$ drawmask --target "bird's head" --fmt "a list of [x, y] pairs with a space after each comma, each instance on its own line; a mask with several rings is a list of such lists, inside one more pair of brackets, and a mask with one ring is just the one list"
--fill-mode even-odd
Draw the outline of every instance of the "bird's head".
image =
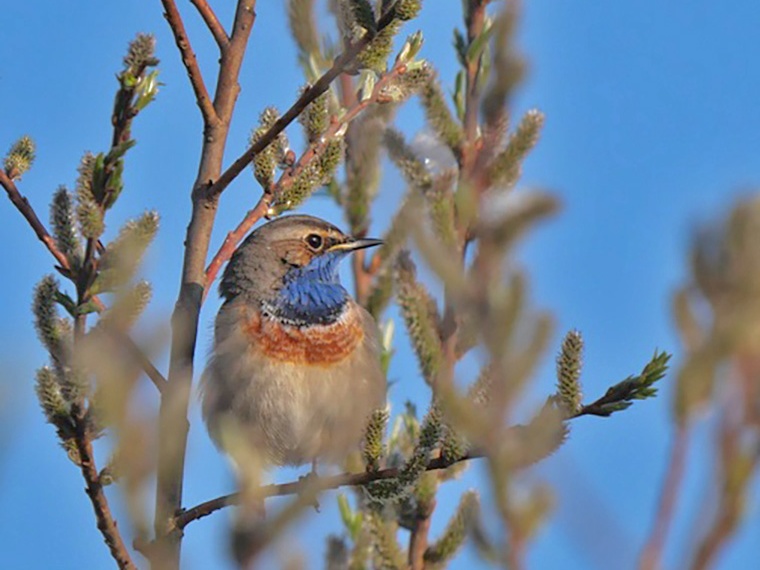
[[266, 310], [293, 322], [319, 323], [328, 322], [339, 314], [348, 297], [348, 292], [339, 284], [338, 263], [351, 252], [380, 244], [381, 240], [349, 237], [335, 226], [321, 219], [304, 215], [283, 216], [262, 226], [249, 235], [233, 255], [224, 273], [220, 287], [221, 294], [228, 300], [242, 295], [251, 302], [257, 302]]

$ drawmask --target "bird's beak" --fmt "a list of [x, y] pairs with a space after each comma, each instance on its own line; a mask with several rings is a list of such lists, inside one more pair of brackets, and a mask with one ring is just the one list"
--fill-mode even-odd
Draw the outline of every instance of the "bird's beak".
[[378, 246], [383, 244], [383, 241], [379, 239], [369, 238], [350, 238], [348, 241], [334, 245], [328, 249], [329, 252], [333, 252], [342, 251], [349, 252], [372, 247]]

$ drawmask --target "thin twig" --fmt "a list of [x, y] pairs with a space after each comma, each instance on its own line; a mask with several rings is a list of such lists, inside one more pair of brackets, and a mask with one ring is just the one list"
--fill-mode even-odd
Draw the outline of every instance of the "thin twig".
[[115, 328], [109, 327], [104, 327], [107, 332], [118, 342], [122, 343], [129, 353], [138, 363], [159, 392], [163, 393], [166, 387], [167, 380], [153, 364], [143, 351], [128, 334]]
[[253, 209], [249, 210], [244, 218], [234, 230], [228, 233], [220, 248], [206, 269], [205, 274], [205, 284], [203, 294], [204, 302], [218, 273], [221, 267], [231, 256], [237, 246], [254, 225], [265, 215], [269, 208], [272, 198], [271, 194], [264, 193], [256, 204]]
[[[370, 43], [375, 36], [368, 31], [361, 38], [350, 44], [344, 50], [335, 60], [331, 68], [327, 71], [310, 87], [305, 90], [288, 110], [273, 124], [271, 128], [258, 139], [214, 181], [207, 191], [209, 197], [218, 197], [226, 188], [246, 167], [253, 160], [254, 156], [264, 149], [292, 122], [297, 118], [306, 107], [318, 97], [327, 91], [333, 80], [337, 78], [363, 49]], [[393, 22], [395, 16], [394, 11], [390, 10], [379, 20], [377, 28], [379, 32]]]
[[673, 517], [676, 503], [679, 493], [679, 489], [683, 479], [689, 440], [689, 431], [685, 425], [680, 425], [677, 429], [673, 443], [666, 475], [660, 496], [654, 525], [642, 551], [639, 566], [639, 570], [653, 570], [659, 567], [659, 563]]
[[66, 257], [57, 246], [54, 239], [48, 232], [37, 216], [34, 210], [26, 198], [20, 194], [13, 180], [7, 175], [3, 169], [0, 169], [0, 183], [6, 191], [8, 196], [11, 201], [28, 222], [40, 241], [45, 245], [48, 250], [55, 258], [61, 267], [67, 270], [69, 269], [69, 263]]
[[226, 50], [229, 45], [229, 37], [218, 19], [215, 13], [206, 0], [190, 0], [191, 2], [196, 8], [212, 34], [222, 52]]
[[[732, 385], [719, 416], [717, 460], [718, 478], [710, 482], [711, 491], [717, 491], [717, 506], [709, 508], [715, 512], [707, 529], [697, 544], [693, 561], [690, 568], [694, 570], [705, 570], [712, 567], [721, 550], [736, 532], [746, 511], [748, 490], [760, 462], [760, 449], [758, 438], [756, 410], [750, 405], [746, 405], [747, 399], [755, 395], [755, 385], [758, 375], [757, 360], [740, 353], [736, 358], [738, 377], [731, 377]], [[712, 502], [716, 499], [705, 493], [706, 501]]]
[[435, 498], [432, 498], [429, 503], [423, 506], [419, 506], [414, 526], [410, 534], [408, 559], [411, 570], [424, 570], [425, 566], [425, 561], [424, 556], [428, 546], [429, 535], [432, 519], [432, 515], [435, 509], [436, 503]]
[[[228, 47], [223, 52], [219, 67], [213, 104], [214, 114], [209, 111], [209, 103], [199, 104], [204, 123], [204, 134], [197, 178], [191, 191], [192, 211], [186, 235], [180, 289], [172, 318], [172, 340], [170, 354], [169, 380], [162, 395], [159, 416], [159, 441], [154, 531], [156, 536], [154, 553], [151, 558], [152, 567], [164, 570], [179, 570], [182, 534], [172, 525], [173, 517], [182, 504], [186, 449], [189, 426], [187, 415], [191, 390], [199, 317], [205, 281], [205, 265], [218, 204], [218, 196], [212, 196], [206, 191], [211, 182], [220, 175], [232, 115], [240, 88], [238, 81], [249, 38], [256, 19], [256, 0], [238, 0]], [[167, 20], [175, 36], [184, 36], [184, 26], [177, 10]], [[177, 44], [183, 59], [186, 53], [181, 41]], [[190, 73], [190, 80], [194, 90], [199, 88]], [[164, 5], [175, 5], [169, 0], [162, 0]]]
[[75, 437], [80, 468], [86, 483], [85, 490], [92, 504], [98, 527], [112, 556], [121, 570], [133, 570], [137, 569], [122, 538], [116, 522], [111, 512], [96, 465], [91, 441], [85, 427], [84, 420], [80, 419], [77, 423], [77, 433]]
[[206, 123], [213, 123], [219, 120], [206, 87], [195, 55], [193, 51], [182, 20], [174, 0], [161, 0], [165, 10], [165, 16], [174, 35], [176, 44], [179, 50], [191, 84], [196, 97], [197, 104]]
[[[323, 491], [348, 486], [363, 486], [374, 481], [398, 477], [400, 468], [388, 468], [379, 471], [359, 473], [347, 473], [326, 477], [311, 477], [294, 482], [262, 486], [256, 496], [262, 498], [299, 494], [305, 485]], [[238, 504], [240, 499], [240, 493], [234, 493], [210, 500], [180, 512], [175, 518], [175, 524], [179, 529], [183, 529], [190, 523], [225, 507]], [[470, 453], [453, 462], [440, 457], [434, 459], [429, 462], [426, 469], [428, 471], [444, 469], [449, 467], [453, 464], [483, 457], [477, 453]]]
[[[739, 477], [730, 478], [731, 463], [736, 461], [739, 453], [741, 453], [739, 440], [742, 430], [741, 419], [731, 416], [742, 407], [735, 401], [733, 410], [727, 405], [719, 421], [719, 458], [717, 467], [722, 473], [718, 480], [710, 482], [711, 490], [715, 489], [718, 495], [717, 506], [714, 515], [701, 539], [697, 542], [694, 558], [690, 566], [691, 570], [706, 570], [710, 568], [720, 550], [733, 534], [740, 519], [744, 494], [743, 487], [746, 481]], [[706, 492], [705, 497], [707, 501], [715, 500]]]

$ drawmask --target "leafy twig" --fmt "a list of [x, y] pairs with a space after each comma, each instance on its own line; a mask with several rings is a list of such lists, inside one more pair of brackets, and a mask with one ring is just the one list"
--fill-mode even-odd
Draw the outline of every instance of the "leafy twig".
[[[294, 482], [262, 486], [257, 493], [257, 497], [266, 498], [270, 497], [291, 495], [300, 493], [305, 484], [311, 486], [321, 491], [347, 486], [364, 486], [375, 481], [397, 478], [401, 473], [401, 468], [394, 467], [377, 471], [351, 474], [346, 473], [328, 477], [311, 477]], [[182, 511], [175, 518], [175, 523], [178, 528], [182, 529], [192, 522], [209, 515], [216, 511], [226, 507], [238, 504], [240, 497], [239, 492], [218, 497]], [[453, 463], [440, 457], [432, 460], [427, 464], [426, 471], [444, 469], [451, 466]], [[471, 453], [459, 459], [455, 463], [478, 458], [483, 456], [477, 453]]]
[[[6, 190], [11, 201], [28, 222], [35, 233], [66, 273], [69, 269], [69, 261], [57, 246], [55, 240], [49, 233], [26, 198], [21, 195], [15, 184], [1, 168], [0, 171], [0, 183]], [[167, 381], [149, 359], [127, 334], [118, 332], [118, 340], [123, 343], [130, 352], [138, 361], [147, 375], [161, 392]], [[97, 311], [101, 311], [106, 307], [98, 297], [92, 297]]]
[[664, 377], [671, 354], [656, 351], [652, 359], [637, 376], [630, 376], [621, 382], [609, 388], [602, 397], [590, 404], [582, 406], [579, 412], [571, 417], [577, 417], [583, 415], [593, 415], [606, 417], [616, 412], [626, 409], [632, 405], [633, 400], [650, 398], [656, 394], [657, 389], [652, 385]]

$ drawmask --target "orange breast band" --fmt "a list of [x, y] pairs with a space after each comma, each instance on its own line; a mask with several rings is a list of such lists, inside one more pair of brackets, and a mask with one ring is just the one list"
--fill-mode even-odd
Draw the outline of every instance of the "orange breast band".
[[364, 337], [358, 312], [349, 306], [343, 316], [334, 323], [327, 325], [315, 325], [304, 327], [290, 326], [272, 318], [262, 318], [258, 312], [247, 314], [244, 327], [245, 333], [249, 339], [252, 350], [259, 351], [268, 357], [288, 363], [321, 366], [333, 364], [342, 360], [350, 355]]

